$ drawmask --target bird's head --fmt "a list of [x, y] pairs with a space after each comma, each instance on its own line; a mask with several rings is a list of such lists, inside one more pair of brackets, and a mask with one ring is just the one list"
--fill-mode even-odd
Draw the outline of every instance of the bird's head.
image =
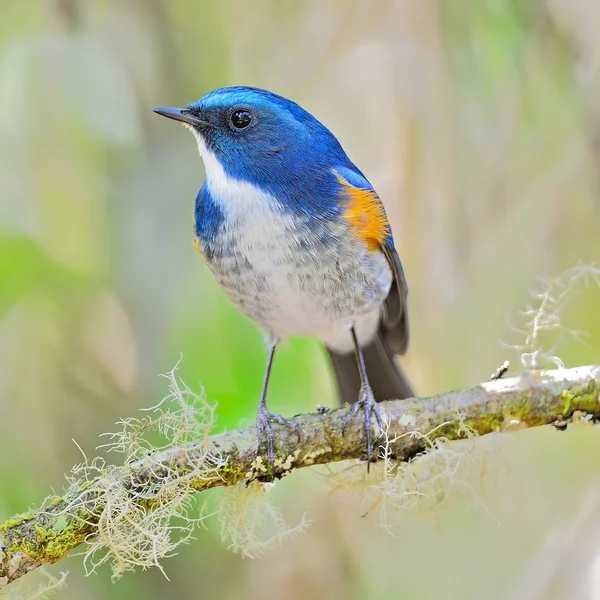
[[334, 168], [347, 165], [349, 161], [337, 140], [330, 131], [309, 113], [292, 101], [262, 89], [247, 87], [229, 87], [215, 90], [184, 108], [155, 108], [156, 113], [181, 122], [193, 132], [198, 142], [200, 153], [204, 161], [209, 181], [213, 170], [220, 169], [229, 177], [269, 187], [273, 185], [283, 186], [287, 185], [302, 186], [301, 180], [321, 179]]

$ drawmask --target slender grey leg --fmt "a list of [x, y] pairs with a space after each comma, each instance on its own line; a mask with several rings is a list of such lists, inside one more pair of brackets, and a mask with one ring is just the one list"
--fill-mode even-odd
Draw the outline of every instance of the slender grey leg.
[[375, 415], [379, 428], [383, 431], [383, 422], [381, 413], [369, 383], [362, 351], [354, 327], [351, 330], [357, 364], [360, 376], [361, 385], [358, 399], [346, 417], [343, 424], [343, 431], [344, 433], [348, 422], [357, 412], [360, 408], [364, 408], [365, 416], [364, 424], [367, 438], [367, 460], [369, 464], [372, 460], [373, 456], [373, 444], [372, 415]]
[[299, 440], [300, 434], [297, 426], [290, 420], [286, 419], [278, 414], [270, 413], [267, 406], [267, 393], [270, 376], [276, 348], [277, 344], [275, 342], [270, 348], [266, 368], [262, 392], [256, 416], [256, 422], [258, 441], [258, 455], [266, 441], [267, 457], [273, 468], [275, 459], [274, 444], [274, 436], [271, 421], [276, 421], [284, 425], [291, 427], [295, 430]]
[[260, 407], [266, 410], [267, 406], [266, 402], [268, 386], [273, 363], [274, 359], [275, 351], [277, 346], [276, 342], [270, 346], [264, 378], [262, 392], [260, 402]]

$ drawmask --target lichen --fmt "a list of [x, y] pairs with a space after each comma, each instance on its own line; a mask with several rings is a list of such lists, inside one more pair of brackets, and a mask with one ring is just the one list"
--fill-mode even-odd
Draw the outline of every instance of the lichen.
[[568, 336], [580, 340], [587, 333], [570, 329], [562, 322], [562, 315], [566, 306], [574, 296], [577, 287], [594, 285], [600, 289], [600, 269], [594, 264], [585, 264], [580, 262], [555, 277], [541, 280], [538, 286], [530, 291], [531, 300], [519, 314], [520, 326], [510, 328], [520, 338], [517, 344], [504, 344], [519, 353], [519, 358], [522, 369], [526, 372], [535, 373], [548, 366], [559, 369], [565, 368], [563, 362], [555, 353], [561, 342]]
[[407, 408], [404, 413], [406, 415], [412, 416], [417, 418], [421, 416], [423, 412], [423, 407], [416, 405], [418, 404], [413, 404], [413, 405]]
[[276, 485], [272, 483], [265, 484], [255, 480], [247, 484], [243, 483], [227, 488], [223, 491], [220, 504], [219, 519], [221, 527], [221, 537], [231, 550], [239, 553], [248, 558], [257, 558], [269, 550], [280, 545], [284, 540], [292, 538], [305, 531], [309, 523], [305, 513], [296, 526], [288, 526], [280, 510], [268, 501], [267, 494]]
[[319, 457], [332, 453], [332, 449], [330, 447], [326, 447], [315, 450], [310, 451], [303, 455], [302, 459], [302, 463], [306, 465], [310, 465], [314, 464]]
[[26, 522], [35, 519], [37, 515], [36, 511], [31, 510], [25, 513], [15, 515], [4, 521], [0, 526], [0, 533], [16, 529]]

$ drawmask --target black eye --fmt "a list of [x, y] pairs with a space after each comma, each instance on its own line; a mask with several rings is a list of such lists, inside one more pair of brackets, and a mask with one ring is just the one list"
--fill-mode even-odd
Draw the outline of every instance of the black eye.
[[247, 127], [251, 124], [253, 117], [252, 113], [247, 110], [235, 110], [232, 114], [230, 118], [231, 124], [237, 129], [243, 129]]

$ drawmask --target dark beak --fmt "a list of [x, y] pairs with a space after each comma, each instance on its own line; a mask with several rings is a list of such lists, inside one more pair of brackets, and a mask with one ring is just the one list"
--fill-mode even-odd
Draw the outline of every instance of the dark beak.
[[159, 108], [154, 108], [153, 112], [165, 117], [190, 125], [195, 126], [205, 125], [208, 123], [201, 119], [188, 109], [183, 109], [167, 107], [163, 107]]

